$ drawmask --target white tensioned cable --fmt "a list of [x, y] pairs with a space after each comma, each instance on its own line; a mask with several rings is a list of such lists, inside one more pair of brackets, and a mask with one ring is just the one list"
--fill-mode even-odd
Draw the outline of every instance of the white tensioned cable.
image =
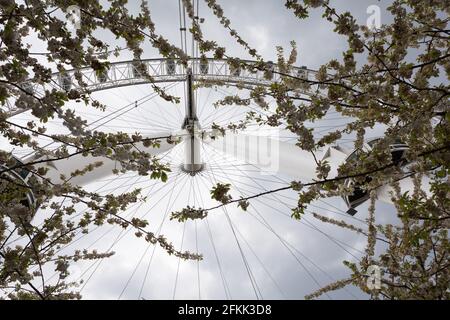
[[[91, 122], [84, 126], [85, 128], [89, 128], [90, 126], [99, 122], [113, 115], [114, 117], [98, 125], [93, 128], [90, 128], [90, 130], [94, 130], [99, 128], [125, 114], [131, 110], [135, 109], [138, 106], [158, 96], [158, 93], [152, 92], [135, 101], [127, 104], [110, 113], [107, 114]], [[35, 153], [37, 151], [33, 151], [21, 156], [21, 159], [25, 159]], [[41, 147], [46, 148], [57, 143], [57, 142], [53, 141]], [[169, 89], [175, 86], [177, 84], [175, 83], [162, 88], [165, 89]], [[115, 115], [117, 112], [121, 112], [119, 115]]]

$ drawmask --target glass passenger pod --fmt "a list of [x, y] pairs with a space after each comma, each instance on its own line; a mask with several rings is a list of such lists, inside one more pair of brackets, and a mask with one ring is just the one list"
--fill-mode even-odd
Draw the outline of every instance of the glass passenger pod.
[[20, 86], [24, 91], [31, 95], [35, 94], [34, 93], [34, 87], [32, 83], [30, 82], [24, 82], [26, 83], [22, 83]]
[[104, 83], [108, 81], [109, 79], [108, 72], [106, 69], [105, 71], [101, 71], [98, 73], [97, 74], [97, 78], [100, 83]]
[[306, 66], [301, 66], [297, 71], [297, 77], [303, 80], [307, 80], [308, 78], [308, 71]]
[[[369, 193], [368, 191], [363, 189], [357, 184], [354, 183], [356, 182], [352, 179], [347, 179], [344, 183], [346, 187], [353, 187], [353, 193], [349, 195], [346, 195], [342, 197], [346, 204], [348, 208], [347, 213], [353, 216], [358, 212], [355, 208], [369, 199]], [[368, 177], [367, 182], [370, 182], [370, 177]]]
[[200, 72], [203, 76], [204, 75], [208, 74], [209, 70], [209, 64], [207, 60], [203, 59], [201, 59], [200, 62]]
[[270, 80], [272, 80], [274, 75], [274, 63], [272, 61], [268, 61], [266, 65], [265, 72], [264, 70], [264, 75], [265, 79]]
[[60, 73], [58, 77], [59, 77], [59, 84], [61, 88], [65, 91], [70, 91], [72, 87], [72, 79], [69, 73]]
[[[408, 145], [404, 143], [401, 140], [397, 139], [390, 146], [390, 150], [393, 163], [403, 165], [407, 164], [406, 163], [405, 152], [409, 149]], [[371, 148], [382, 138], [376, 138], [367, 142], [367, 145]]]
[[146, 70], [146, 65], [142, 65], [142, 62], [139, 60], [134, 60], [131, 65], [132, 74], [133, 78], [139, 79], [140, 78], [145, 74]]
[[166, 64], [166, 69], [167, 75], [174, 75], [176, 72], [176, 65], [174, 60], [172, 59], [167, 59]]
[[[10, 181], [11, 186], [14, 187], [13, 184], [25, 187], [27, 191], [23, 193], [21, 200], [20, 198], [20, 203], [34, 212], [37, 207], [37, 203], [32, 189], [27, 182], [32, 175], [32, 173], [24, 167], [17, 168], [9, 171], [9, 166], [5, 163], [1, 163], [0, 167], [2, 171], [8, 170], [2, 174], [6, 179]], [[21, 161], [14, 157], [15, 162], [12, 167], [23, 165]]]
[[239, 77], [241, 73], [241, 68], [239, 66], [233, 65], [230, 64], [229, 67], [230, 75], [234, 77]]
[[[360, 185], [350, 178], [351, 179], [346, 179], [344, 183], [346, 187], [353, 187], [353, 193], [349, 195], [345, 195], [342, 197], [347, 205], [348, 209], [347, 213], [353, 215], [357, 213], [355, 208], [366, 201], [369, 197], [369, 192], [363, 189]], [[407, 162], [404, 156], [407, 149], [408, 151], [408, 146], [399, 140], [390, 145], [390, 149], [392, 160], [392, 162], [398, 165], [403, 165]], [[368, 141], [363, 147], [365, 151], [370, 151], [373, 147], [381, 138], [376, 138]], [[347, 162], [352, 161], [356, 161], [359, 157], [361, 150], [357, 149], [352, 152], [346, 159]], [[369, 183], [371, 179], [369, 175], [364, 182]]]

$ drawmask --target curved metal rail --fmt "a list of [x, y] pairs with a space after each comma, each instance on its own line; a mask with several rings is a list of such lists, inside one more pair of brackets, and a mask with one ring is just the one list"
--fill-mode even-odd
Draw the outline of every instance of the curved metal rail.
[[[279, 68], [274, 64], [269, 62], [269, 68], [265, 71], [250, 71], [243, 69], [233, 68], [226, 59], [208, 59], [204, 60], [198, 59], [191, 59], [186, 67], [177, 63], [173, 60], [161, 58], [162, 59], [149, 59], [141, 60], [148, 74], [153, 78], [155, 83], [168, 82], [177, 82], [186, 81], [188, 68], [192, 70], [193, 81], [216, 82], [221, 82], [251, 86], [268, 86], [275, 82], [280, 81], [280, 75], [276, 72]], [[151, 82], [142, 76], [136, 61], [111, 62], [108, 71], [100, 75], [90, 67], [62, 72], [53, 73], [50, 82], [45, 84], [37, 84], [30, 81], [26, 81], [20, 85], [23, 89], [38, 97], [43, 96], [46, 90], [66, 90], [81, 88], [75, 76], [78, 72], [86, 88], [92, 92], [120, 87], [144, 84]], [[300, 79], [315, 80], [317, 72], [303, 67], [292, 67], [289, 74]], [[7, 101], [4, 107], [9, 117], [22, 113], [29, 109], [16, 106], [12, 101]], [[318, 91], [315, 85], [296, 90], [300, 93], [308, 95]], [[255, 64], [255, 61], [243, 61], [249, 64]]]

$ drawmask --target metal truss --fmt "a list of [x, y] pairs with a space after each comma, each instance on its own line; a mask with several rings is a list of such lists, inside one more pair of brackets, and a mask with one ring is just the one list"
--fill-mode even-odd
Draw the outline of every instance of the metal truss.
[[[204, 60], [198, 59], [191, 59], [186, 67], [171, 59], [159, 59], [152, 59], [140, 60], [149, 76], [157, 83], [186, 81], [188, 68], [192, 70], [193, 81], [201, 81], [207, 83], [220, 83], [250, 86], [269, 86], [275, 82], [281, 81], [277, 65], [269, 62], [265, 71], [256, 70], [252, 71], [244, 69], [235, 68], [225, 59], [208, 59]], [[18, 84], [22, 89], [37, 97], [43, 97], [46, 90], [61, 90], [68, 91], [72, 89], [86, 89], [92, 92], [120, 87], [150, 83], [149, 79], [143, 76], [144, 72], [137, 61], [112, 62], [105, 73], [99, 73], [89, 67], [52, 74], [50, 83], [38, 84], [28, 81]], [[316, 71], [308, 69], [304, 67], [292, 67], [287, 73], [295, 78], [307, 80], [316, 80]], [[3, 107], [9, 117], [28, 111], [27, 107], [17, 106], [11, 98]], [[318, 90], [317, 86], [306, 86], [295, 90], [299, 93], [309, 95]], [[256, 61], [243, 61], [249, 65], [256, 64]]]

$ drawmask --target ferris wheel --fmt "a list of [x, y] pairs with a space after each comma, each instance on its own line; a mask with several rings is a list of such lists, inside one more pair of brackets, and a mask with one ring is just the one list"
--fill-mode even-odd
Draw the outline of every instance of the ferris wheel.
[[[63, 160], [35, 164], [48, 170], [45, 178], [55, 184], [67, 182], [104, 195], [123, 193], [137, 187], [148, 200], [137, 202], [121, 214], [128, 219], [135, 217], [149, 220], [151, 232], [171, 238], [180, 250], [188, 249], [204, 256], [203, 261], [185, 261], [163, 253], [158, 255], [158, 245], [145, 245], [128, 230], [106, 226], [93, 228], [88, 234], [78, 233], [73, 242], [55, 249], [58, 254], [74, 249], [74, 244], [116, 253], [108, 263], [100, 261], [82, 263], [73, 270], [73, 280], [83, 280], [80, 291], [93, 298], [92, 285], [98, 291], [109, 291], [100, 298], [152, 299], [157, 298], [252, 298], [301, 298], [313, 288], [318, 289], [337, 278], [326, 263], [343, 258], [358, 261], [363, 253], [357, 243], [360, 238], [345, 238], [340, 230], [326, 228], [313, 222], [307, 215], [297, 222], [291, 218], [291, 208], [296, 206], [298, 199], [292, 190], [281, 190], [295, 180], [306, 184], [316, 179], [316, 160], [326, 160], [331, 166], [329, 178], [337, 177], [340, 164], [357, 159], [360, 150], [353, 150], [353, 137], [341, 138], [338, 144], [323, 147], [319, 154], [314, 155], [299, 148], [294, 143], [297, 137], [285, 129], [251, 123], [243, 130], [217, 130], [215, 125], [237, 124], [244, 120], [248, 110], [266, 117], [274, 113], [274, 101], [266, 111], [255, 104], [243, 106], [229, 105], [217, 108], [213, 102], [232, 94], [248, 94], [248, 90], [261, 86], [267, 87], [282, 80], [277, 65], [269, 62], [266, 70], [236, 68], [226, 59], [199, 59], [194, 51], [186, 66], [173, 59], [160, 58], [111, 62], [106, 72], [99, 73], [89, 68], [54, 73], [45, 85], [28, 82], [19, 85], [23, 90], [38, 97], [43, 96], [46, 90], [68, 91], [81, 88], [78, 81], [99, 100], [106, 101], [106, 112], [87, 109], [80, 103], [68, 106], [87, 121], [87, 129], [141, 134], [141, 138], [160, 141], [157, 148], [138, 142], [134, 146], [138, 151], [147, 153], [168, 164], [171, 170], [167, 182], [153, 181], [134, 172], [112, 173], [123, 168], [120, 163], [107, 157], [78, 154]], [[369, 194], [348, 178], [344, 184], [354, 187], [354, 192], [329, 201], [322, 199], [312, 204], [310, 209], [367, 227], [367, 222], [357, 212], [357, 206], [363, 207]], [[268, 194], [253, 198], [245, 214], [234, 206], [223, 206], [211, 199], [210, 189], [219, 182], [230, 183], [234, 200], [260, 194]], [[309, 124], [317, 136], [346, 125], [350, 121], [331, 108], [323, 120]], [[182, 222], [170, 221], [170, 212], [186, 207], [211, 208], [206, 219]], [[149, 79], [142, 74], [147, 74], [167, 92], [183, 98], [179, 106], [165, 102], [154, 92], [148, 90]], [[29, 107], [9, 101], [5, 107], [10, 121], [29, 121]], [[40, 208], [31, 189], [24, 197], [23, 203], [35, 209], [34, 223], [39, 224], [46, 217], [47, 209]], [[0, 164], [11, 180], [27, 185], [34, 173], [26, 170], [8, 170], [7, 164]], [[301, 80], [315, 80], [317, 72], [304, 66], [290, 68], [289, 75]], [[30, 150], [12, 150], [17, 162], [25, 164], [43, 160]], [[304, 85], [295, 92], [303, 97], [326, 93], [326, 89], [318, 85]], [[376, 190], [379, 201], [391, 203], [391, 189], [387, 182]], [[408, 147], [400, 142], [391, 145], [392, 158], [400, 160]], [[186, 23], [180, 13], [181, 48], [187, 52]], [[71, 178], [71, 173], [101, 161], [101, 166], [83, 175]], [[414, 185], [410, 177], [400, 181], [402, 191], [412, 190]], [[60, 146], [50, 139], [42, 139], [43, 148], [56, 149]], [[60, 134], [61, 121], [48, 122], [49, 130]], [[71, 219], [80, 219], [87, 209], [80, 204]], [[352, 290], [344, 289], [343, 298], [356, 297]], [[376, 140], [375, 136], [364, 144], [368, 152]], [[315, 243], [327, 243], [328, 249], [317, 250]], [[55, 279], [54, 270], [47, 270], [49, 282]], [[6, 244], [14, 245], [24, 239], [19, 236]], [[58, 199], [62, 207], [68, 199]], [[276, 193], [267, 193], [272, 189], [281, 189]], [[250, 66], [256, 62], [242, 61]]]
[[[170, 113], [159, 108], [157, 112], [139, 107], [157, 96], [154, 92], [111, 111], [105, 116], [94, 115], [96, 120], [89, 123], [89, 128], [114, 130], [118, 127], [125, 132], [123, 124], [130, 126], [128, 131], [139, 131], [147, 112], [157, 115], [145, 128], [149, 131], [141, 136], [145, 139], [159, 139], [159, 148], [147, 147], [142, 143], [136, 143], [135, 148], [160, 158], [170, 164], [171, 173], [167, 183], [152, 183], [134, 173], [124, 173], [118, 176], [112, 175], [113, 169], [123, 169], [117, 161], [104, 157], [76, 155], [60, 161], [46, 162], [36, 165], [49, 169], [45, 177], [55, 184], [69, 181], [72, 185], [91, 187], [106, 194], [128, 190], [133, 187], [142, 186], [150, 199], [158, 200], [139, 217], [146, 217], [156, 205], [163, 212], [160, 224], [154, 234], [160, 234], [171, 210], [177, 207], [212, 207], [223, 213], [224, 220], [219, 225], [227, 224], [235, 241], [255, 298], [264, 298], [263, 291], [243, 248], [245, 243], [272, 284], [282, 294], [283, 290], [250, 245], [227, 208], [219, 205], [210, 199], [209, 191], [216, 182], [230, 182], [237, 198], [264, 192], [274, 187], [284, 186], [292, 180], [310, 182], [317, 178], [315, 170], [317, 158], [291, 143], [293, 136], [285, 136], [286, 132], [263, 126], [250, 126], [245, 130], [237, 133], [214, 130], [212, 123], [225, 124], [242, 119], [247, 110], [241, 111], [242, 107], [233, 107], [226, 111], [212, 107], [207, 98], [199, 98], [200, 91], [195, 84], [199, 82], [212, 84], [206, 96], [219, 92], [224, 96], [228, 93], [223, 89], [245, 84], [246, 88], [269, 85], [280, 80], [275, 64], [269, 77], [265, 72], [233, 69], [226, 60], [206, 59], [191, 59], [186, 67], [170, 59], [150, 59], [141, 61], [152, 78], [169, 90], [181, 87], [184, 97], [184, 110], [174, 107]], [[23, 88], [38, 96], [51, 89], [67, 91], [77, 87], [75, 72], [81, 73], [89, 91], [102, 94], [128, 86], [143, 87], [147, 83], [136, 67], [136, 61], [111, 63], [107, 72], [99, 75], [89, 68], [53, 74], [50, 84], [43, 86], [24, 83]], [[318, 287], [321, 283], [301, 260], [306, 258], [311, 267], [332, 278], [324, 269], [289, 243], [258, 210], [253, 203], [249, 211], [255, 210], [255, 219], [275, 237]], [[355, 218], [356, 208], [368, 199], [368, 193], [356, 186], [353, 193], [342, 197], [346, 206], [345, 210], [323, 200], [321, 210], [364, 223], [362, 219]], [[339, 166], [357, 156], [357, 150], [351, 150], [344, 144], [325, 146], [318, 156], [322, 160], [327, 160], [331, 166], [330, 177], [335, 177]], [[129, 285], [143, 267], [145, 258], [151, 257], [146, 269], [140, 272], [143, 278], [137, 298], [145, 298], [145, 291], [155, 251], [148, 246], [134, 268], [120, 293], [119, 298], [126, 296]], [[296, 197], [291, 194], [270, 195], [269, 200], [257, 199], [266, 210], [280, 213], [290, 218], [289, 207], [294, 205]], [[213, 227], [206, 218], [203, 232], [210, 240], [214, 253], [212, 257], [217, 263], [220, 277], [226, 298], [233, 297], [219, 253], [214, 241]], [[358, 250], [331, 236], [305, 218], [302, 223], [357, 259]], [[185, 224], [173, 236], [182, 235], [180, 246], [186, 246], [189, 228], [195, 229], [195, 249], [199, 253], [199, 227], [196, 220], [192, 227]], [[314, 79], [316, 72], [305, 67], [295, 67], [290, 71], [294, 76], [304, 79]], [[19, 171], [12, 170], [7, 173], [25, 185], [33, 174], [25, 170]], [[90, 279], [99, 268], [99, 264], [85, 267], [78, 272], [79, 279]], [[70, 178], [71, 173], [99, 161], [104, 165], [83, 175]], [[400, 159], [408, 147], [400, 142], [391, 146], [392, 157]], [[390, 187], [386, 184], [377, 190], [378, 199], [390, 203]], [[28, 111], [15, 105], [8, 110], [10, 117], [17, 120]], [[34, 154], [24, 154], [16, 160], [24, 164], [38, 160]], [[197, 280], [198, 298], [202, 298], [200, 265], [196, 266]], [[311, 86], [298, 92], [303, 95], [312, 95], [323, 89]], [[36, 208], [33, 192], [25, 194], [24, 203]], [[112, 241], [111, 250], [126, 236], [127, 232], [119, 232]], [[411, 179], [404, 179], [401, 183], [402, 190], [410, 190], [414, 187]], [[176, 297], [181, 260], [178, 260], [173, 296]], [[123, 214], [131, 217], [136, 216], [141, 204]], [[107, 230], [94, 244], [113, 231]], [[367, 142], [365, 148], [370, 149], [374, 139]], [[255, 111], [268, 115], [262, 111], [250, 105]], [[115, 122], [122, 123], [122, 127], [111, 125]], [[345, 183], [350, 185], [354, 182], [349, 179]]]
[[[163, 131], [143, 136], [144, 139], [161, 139], [160, 148], [146, 147], [141, 143], [137, 144], [136, 148], [154, 155], [164, 154], [176, 146], [171, 140], [179, 138], [182, 142], [184, 150], [183, 162], [179, 164], [181, 170], [193, 176], [205, 170], [209, 164], [204, 159], [207, 155], [202, 155], [206, 148], [243, 160], [258, 167], [265, 166], [264, 160], [271, 162], [268, 169], [286, 174], [294, 180], [299, 179], [308, 182], [316, 178], [316, 163], [313, 155], [291, 144], [267, 135], [258, 134], [254, 131], [225, 134], [211, 128], [203, 128], [197, 109], [196, 94], [194, 87], [195, 82], [218, 83], [222, 86], [231, 85], [244, 85], [248, 88], [259, 86], [268, 86], [281, 79], [275, 67], [272, 63], [269, 77], [266, 71], [250, 71], [233, 68], [226, 60], [205, 59], [192, 59], [187, 67], [176, 63], [171, 59], [150, 59], [138, 61], [145, 64], [146, 70], [156, 83], [183, 83], [185, 90], [185, 108], [182, 120], [169, 131]], [[100, 74], [89, 68], [52, 74], [52, 80], [48, 86], [40, 86], [25, 82], [21, 86], [30, 93], [40, 97], [45, 91], [54, 89], [68, 91], [73, 88], [77, 89], [75, 73], [81, 73], [82, 79], [87, 85], [87, 90], [94, 92], [129, 86], [141, 85], [149, 82], [141, 75], [136, 61], [126, 61], [111, 64], [107, 72]], [[61, 176], [67, 177], [76, 170], [80, 170], [90, 163], [103, 162], [102, 167], [82, 176], [71, 179], [70, 183], [82, 186], [111, 174], [113, 169], [121, 169], [116, 161], [103, 157], [84, 156], [80, 154], [56, 163], [45, 163], [41, 164], [49, 170], [47, 177], [54, 183], [62, 183]], [[330, 178], [337, 176], [337, 168], [343, 163], [357, 156], [357, 150], [349, 150], [338, 145], [324, 147], [319, 160], [327, 160], [331, 167]], [[359, 190], [353, 194], [344, 196], [350, 214], [356, 214], [355, 207], [367, 200], [367, 193]], [[295, 77], [307, 80], [315, 80], [316, 71], [301, 67], [295, 67], [289, 72]], [[401, 159], [404, 151], [409, 147], [399, 141], [391, 146], [391, 153], [397, 161]], [[378, 191], [378, 199], [390, 203], [390, 188], [381, 186]], [[8, 105], [8, 115], [12, 117], [27, 112], [26, 108]], [[322, 89], [317, 84], [316, 88], [310, 86], [306, 89], [299, 90], [298, 94], [309, 95], [315, 94]], [[403, 189], [409, 190], [413, 187], [411, 179], [405, 179], [401, 181]], [[37, 159], [34, 155], [17, 161], [26, 163]], [[365, 148], [369, 149], [377, 139], [372, 139], [366, 143]], [[24, 173], [20, 177], [25, 184], [30, 172]], [[116, 111], [109, 116], [115, 119], [120, 115]], [[209, 124], [214, 123], [214, 119], [210, 116]], [[256, 64], [251, 61], [244, 61], [249, 64]], [[137, 107], [137, 100], [131, 108]], [[353, 183], [350, 178], [346, 184]], [[34, 196], [29, 194], [30, 202]], [[261, 131], [267, 128], [257, 128]], [[231, 116], [229, 120], [235, 120]]]

